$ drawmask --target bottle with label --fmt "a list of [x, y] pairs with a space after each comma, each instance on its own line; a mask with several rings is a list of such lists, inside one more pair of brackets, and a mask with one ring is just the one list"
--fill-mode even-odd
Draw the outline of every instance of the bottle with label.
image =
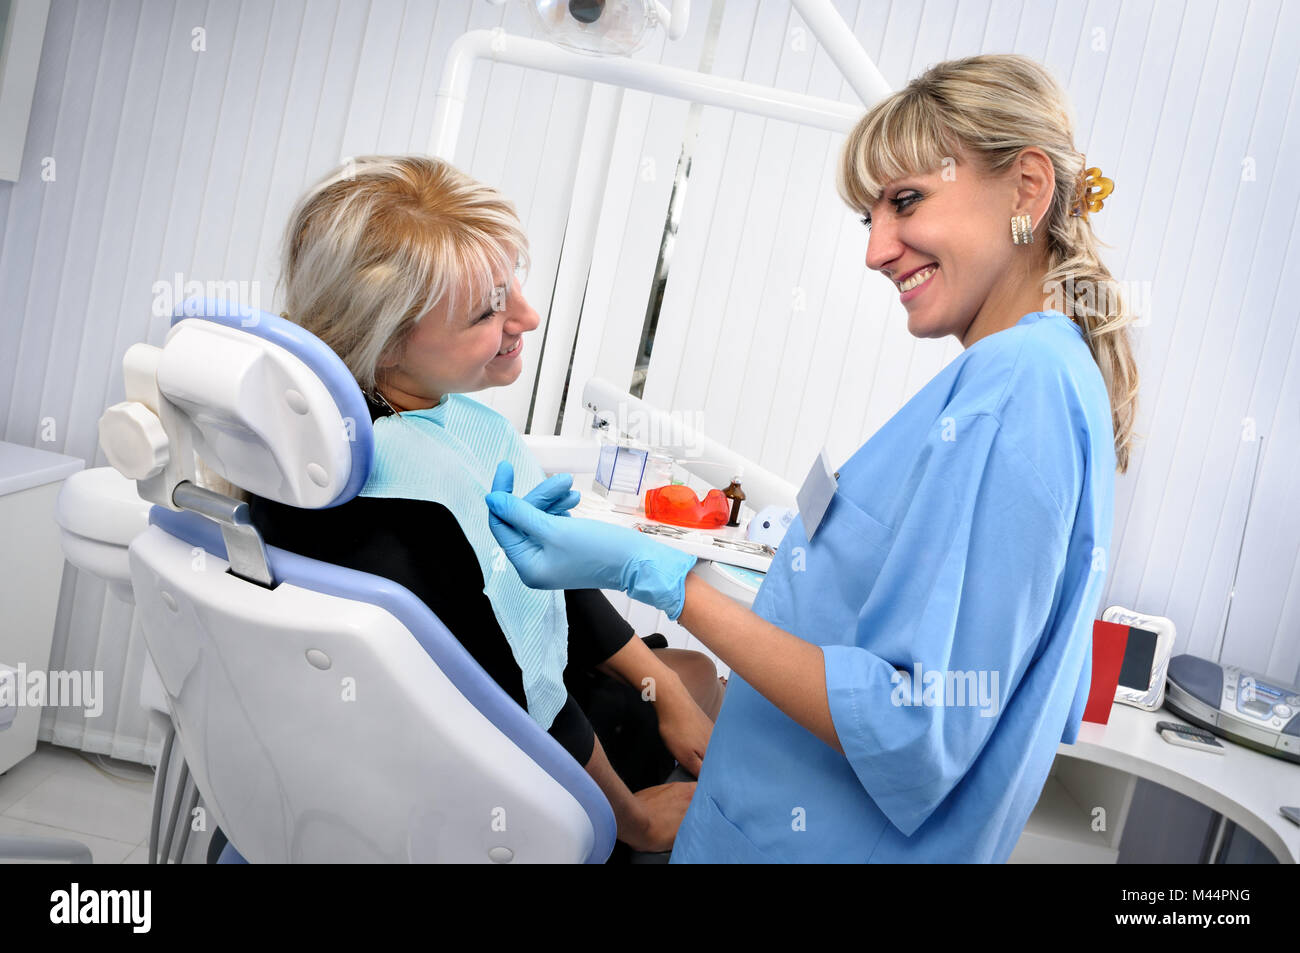
[[733, 527], [739, 526], [739, 515], [742, 502], [747, 498], [741, 486], [741, 480], [742, 474], [738, 474], [733, 477], [732, 482], [722, 491], [723, 495], [731, 501], [731, 508], [730, 519], [726, 525]]

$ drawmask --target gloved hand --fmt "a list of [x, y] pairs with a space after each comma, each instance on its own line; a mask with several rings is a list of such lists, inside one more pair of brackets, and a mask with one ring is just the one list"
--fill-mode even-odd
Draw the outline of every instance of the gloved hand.
[[633, 598], [664, 610], [674, 621], [681, 615], [685, 596], [685, 579], [697, 558], [630, 529], [592, 520], [558, 517], [538, 508], [530, 498], [513, 496], [513, 469], [507, 461], [498, 465], [492, 492], [486, 496], [491, 531], [525, 583], [535, 589], [604, 589], [625, 591]]
[[[535, 486], [523, 499], [542, 511], [558, 516], [565, 516], [580, 500], [580, 492], [571, 490], [573, 478], [571, 474], [555, 474]], [[493, 490], [499, 489], [497, 484], [501, 476], [500, 466], [494, 479]], [[510, 467], [510, 479], [513, 480], [513, 471], [509, 464], [503, 462], [501, 466]], [[507, 486], [506, 492], [510, 491]]]

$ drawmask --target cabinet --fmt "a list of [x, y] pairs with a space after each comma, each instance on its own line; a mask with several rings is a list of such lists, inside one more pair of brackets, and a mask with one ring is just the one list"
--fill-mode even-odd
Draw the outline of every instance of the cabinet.
[[[84, 467], [84, 460], [6, 442], [0, 442], [0, 659], [0, 663], [24, 673], [47, 673], [65, 563], [55, 516], [55, 504], [63, 480]], [[34, 752], [42, 707], [20, 704], [11, 727], [0, 735], [0, 774]]]

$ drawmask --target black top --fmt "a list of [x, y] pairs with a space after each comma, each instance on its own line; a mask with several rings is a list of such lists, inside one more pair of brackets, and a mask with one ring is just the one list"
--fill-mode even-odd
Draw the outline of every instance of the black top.
[[[267, 544], [331, 564], [385, 577], [405, 587], [430, 608], [488, 675], [522, 707], [527, 707], [521, 672], [484, 590], [485, 583], [475, 553], [450, 510], [433, 501], [359, 497], [332, 508], [317, 510], [300, 509], [253, 496], [250, 501], [250, 516]], [[572, 590], [564, 592], [570, 640], [566, 684], [575, 671], [588, 672], [617, 652], [635, 635], [632, 629], [598, 590]], [[595, 736], [592, 725], [571, 693], [548, 731], [583, 766], [591, 759]], [[372, 420], [390, 413], [385, 407], [368, 401]]]

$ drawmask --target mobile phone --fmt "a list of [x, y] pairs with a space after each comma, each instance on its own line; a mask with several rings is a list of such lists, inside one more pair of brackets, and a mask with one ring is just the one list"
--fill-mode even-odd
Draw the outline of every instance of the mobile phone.
[[1166, 742], [1176, 745], [1187, 747], [1219, 754], [1223, 754], [1225, 750], [1222, 744], [1207, 730], [1200, 728], [1167, 721], [1157, 722], [1156, 730]]

